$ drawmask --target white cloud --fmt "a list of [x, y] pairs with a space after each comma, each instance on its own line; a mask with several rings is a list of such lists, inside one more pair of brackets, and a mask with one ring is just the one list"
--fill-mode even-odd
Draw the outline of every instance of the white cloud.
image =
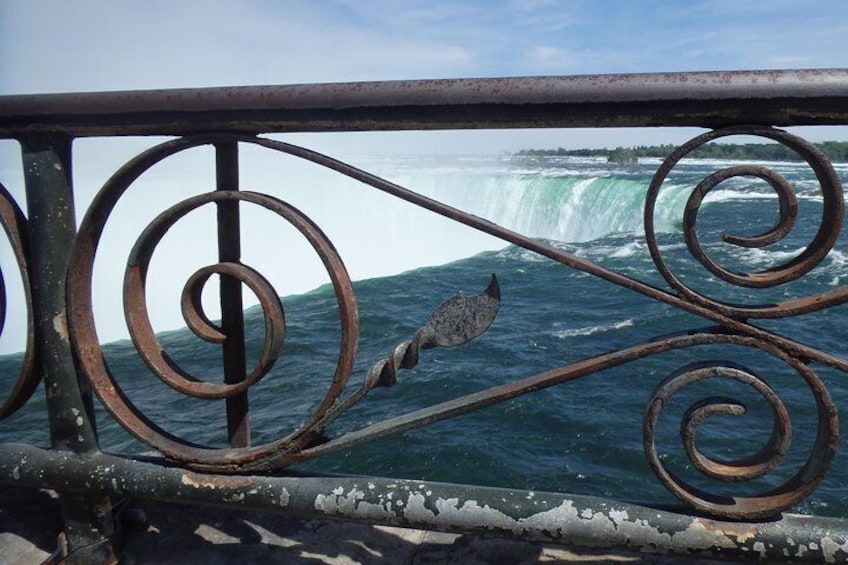
[[550, 46], [536, 46], [529, 50], [528, 55], [530, 58], [537, 61], [546, 62], [553, 60], [559, 61], [571, 58], [570, 57], [570, 53], [564, 49]]
[[584, 60], [579, 57], [574, 53], [566, 49], [559, 47], [538, 45], [525, 50], [525, 61], [524, 65], [527, 70], [527, 74], [540, 74], [545, 75], [568, 74], [578, 72]]
[[0, 91], [17, 92], [102, 90], [387, 79], [420, 76], [454, 76], [472, 72], [476, 59], [462, 37], [444, 38], [425, 29], [411, 35], [407, 27], [366, 25], [342, 20], [318, 8], [295, 4], [270, 9], [258, 2], [214, 3], [184, 2], [108, 3], [91, 0], [47, 5], [37, 0], [27, 4], [4, 4], [2, 18], [17, 25], [6, 24], [0, 43], [4, 76]]

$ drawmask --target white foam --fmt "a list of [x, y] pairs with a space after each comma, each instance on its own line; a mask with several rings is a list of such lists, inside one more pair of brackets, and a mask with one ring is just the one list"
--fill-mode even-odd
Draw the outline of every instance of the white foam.
[[593, 335], [599, 333], [611, 331], [633, 326], [635, 320], [631, 319], [627, 319], [622, 321], [611, 324], [587, 326], [584, 327], [557, 331], [552, 333], [553, 336], [562, 339], [572, 337]]

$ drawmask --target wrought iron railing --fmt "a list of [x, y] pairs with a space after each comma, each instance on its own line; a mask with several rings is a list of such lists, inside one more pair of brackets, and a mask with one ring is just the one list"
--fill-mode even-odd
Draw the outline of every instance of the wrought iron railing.
[[[679, 160], [702, 144], [731, 135], [757, 135], [789, 147], [808, 163], [820, 184], [823, 214], [811, 244], [781, 266], [747, 275], [721, 266], [708, 255], [698, 240], [698, 213], [705, 195], [729, 177], [751, 176], [766, 180], [779, 198], [779, 218], [771, 230], [754, 237], [726, 236], [727, 242], [752, 249], [772, 244], [792, 230], [799, 206], [792, 185], [768, 166], [740, 165], [718, 170], [693, 187], [681, 222], [689, 251], [714, 277], [743, 288], [766, 289], [806, 276], [834, 248], [842, 226], [843, 189], [831, 163], [814, 145], [776, 127], [848, 124], [848, 70], [589, 76], [363, 83], [0, 97], [0, 136], [21, 142], [27, 210], [2, 188], [0, 215], [20, 273], [28, 314], [28, 335], [20, 375], [2, 377], [11, 384], [0, 413], [3, 418], [22, 408], [42, 381], [46, 392], [52, 448], [10, 443], [0, 446], [0, 479], [10, 484], [56, 489], [62, 503], [67, 559], [108, 560], [114, 551], [115, 529], [110, 511], [112, 496], [127, 496], [231, 506], [463, 532], [486, 532], [577, 545], [743, 559], [844, 561], [848, 556], [848, 529], [843, 519], [782, 514], [808, 497], [827, 474], [838, 443], [838, 410], [815, 367], [848, 371], [847, 359], [780, 333], [757, 321], [799, 317], [847, 302], [848, 287], [751, 307], [713, 299], [693, 289], [666, 264], [653, 225], [660, 186]], [[239, 189], [239, 146], [249, 144], [293, 155], [549, 259], [707, 321], [711, 325], [671, 336], [646, 335], [641, 343], [588, 358], [330, 437], [326, 427], [377, 387], [394, 385], [400, 370], [415, 367], [424, 349], [462, 344], [486, 331], [498, 312], [501, 294], [495, 276], [481, 295], [455, 297], [442, 304], [416, 333], [375, 364], [356, 391], [348, 387], [357, 346], [358, 312], [351, 281], [333, 244], [311, 219], [278, 197]], [[291, 464], [440, 421], [666, 351], [708, 344], [732, 344], [763, 352], [792, 368], [811, 393], [817, 416], [809, 453], [799, 470], [777, 488], [755, 495], [714, 495], [669, 472], [655, 448], [654, 428], [664, 403], [682, 387], [719, 376], [751, 387], [767, 401], [775, 423], [763, 449], [735, 462], [710, 458], [695, 446], [695, 430], [711, 416], [739, 413], [743, 408], [733, 400], [715, 397], [693, 404], [685, 414], [680, 434], [694, 466], [709, 477], [736, 482], [769, 473], [786, 453], [792, 430], [784, 403], [767, 382], [739, 361], [693, 363], [660, 381], [644, 412], [644, 452], [657, 477], [685, 506], [672, 509], [588, 497], [394, 479], [286, 474]], [[659, 167], [647, 191], [644, 219], [648, 249], [665, 286], [650, 284], [427, 197], [315, 151], [261, 136], [268, 133], [347, 131], [643, 126], [699, 126], [709, 130], [676, 149]], [[96, 331], [92, 301], [94, 260], [109, 216], [129, 186], [150, 167], [187, 149], [210, 144], [216, 151], [217, 189], [170, 206], [143, 230], [129, 256], [124, 279], [124, 309], [133, 342], [150, 371], [178, 392], [195, 398], [226, 400], [227, 448], [206, 447], [159, 427], [120, 386], [105, 358]], [[261, 274], [240, 261], [239, 208], [247, 203], [267, 209], [295, 227], [312, 246], [329, 274], [341, 319], [340, 353], [327, 392], [303, 424], [262, 445], [250, 444], [248, 390], [268, 372], [282, 352], [286, 323], [278, 293]], [[217, 208], [219, 262], [195, 271], [182, 292], [183, 316], [193, 333], [223, 348], [224, 383], [198, 380], [168, 356], [150, 322], [145, 293], [149, 261], [165, 233], [190, 212], [209, 203]], [[87, 210], [77, 230], [74, 212], [71, 146], [76, 137], [176, 135], [130, 160], [109, 179]], [[99, 451], [91, 393], [123, 428], [156, 451], [158, 456], [116, 456]], [[259, 300], [264, 318], [265, 339], [255, 366], [247, 367], [242, 312], [242, 286], [246, 285]], [[211, 276], [220, 276], [222, 321], [210, 322], [200, 298]]]

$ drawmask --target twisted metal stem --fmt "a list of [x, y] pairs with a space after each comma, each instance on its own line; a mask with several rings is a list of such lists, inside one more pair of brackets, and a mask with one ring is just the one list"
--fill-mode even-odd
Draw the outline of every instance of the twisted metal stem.
[[361, 387], [353, 393], [343, 402], [332, 408], [321, 422], [322, 427], [351, 408], [375, 387], [391, 387], [396, 383], [399, 369], [413, 369], [419, 362], [421, 351], [438, 347], [451, 347], [465, 344], [485, 332], [494, 321], [500, 306], [500, 288], [496, 275], [492, 274], [489, 284], [483, 292], [475, 296], [458, 295], [448, 299], [442, 303], [432, 312], [423, 326], [416, 331], [413, 337], [398, 344], [387, 357], [375, 363], [368, 372]]
[[483, 292], [474, 296], [457, 295], [440, 304], [431, 314], [426, 322], [415, 334], [413, 338], [398, 345], [389, 357], [375, 364], [369, 372], [366, 381], [371, 386], [393, 386], [397, 380], [397, 373], [400, 368], [409, 369], [417, 365], [421, 350], [439, 347], [452, 347], [464, 344], [484, 333], [495, 319], [500, 305], [500, 288], [496, 275], [492, 274], [489, 284]]

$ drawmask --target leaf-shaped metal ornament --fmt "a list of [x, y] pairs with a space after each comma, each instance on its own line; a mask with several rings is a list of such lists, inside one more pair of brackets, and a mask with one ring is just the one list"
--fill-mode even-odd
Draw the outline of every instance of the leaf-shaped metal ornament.
[[434, 310], [423, 327], [419, 329], [413, 341], [418, 341], [422, 349], [428, 349], [436, 347], [451, 347], [464, 344], [485, 332], [496, 317], [500, 304], [500, 291], [497, 277], [493, 274], [487, 288], [480, 294], [471, 296], [457, 295], [445, 301]]
[[466, 343], [485, 332], [494, 321], [500, 306], [500, 289], [496, 275], [492, 274], [490, 281], [486, 289], [481, 294], [470, 296], [460, 294], [445, 301], [434, 310], [422, 327], [418, 329], [412, 339], [404, 341], [397, 345], [389, 356], [374, 364], [368, 373], [362, 386], [345, 400], [334, 406], [316, 426], [320, 428], [350, 408], [376, 386], [391, 386], [396, 384], [398, 369], [409, 369], [417, 365], [421, 350], [439, 347], [452, 347]]
[[415, 334], [411, 340], [405, 341], [398, 345], [390, 356], [374, 365], [369, 372], [366, 382], [370, 388], [374, 386], [392, 386], [397, 381], [397, 372], [399, 368], [408, 369], [417, 365], [421, 349], [440, 347], [451, 347], [464, 344], [485, 332], [495, 319], [500, 305], [500, 289], [496, 275], [492, 274], [489, 284], [483, 292], [477, 295], [469, 296], [461, 294], [448, 299], [438, 306], [428, 318], [426, 322]]

